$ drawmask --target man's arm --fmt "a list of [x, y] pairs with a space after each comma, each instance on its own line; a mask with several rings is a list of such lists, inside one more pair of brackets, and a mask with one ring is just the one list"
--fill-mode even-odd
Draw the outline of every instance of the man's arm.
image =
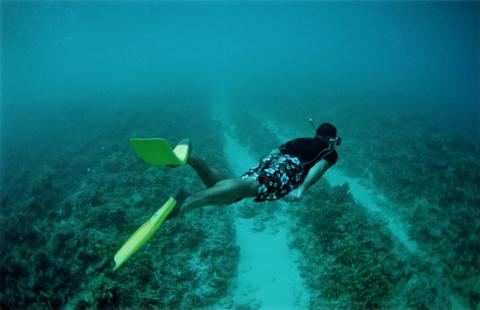
[[307, 189], [318, 181], [323, 174], [327, 171], [330, 165], [325, 159], [322, 159], [311, 168], [306, 177], [303, 183], [299, 185], [296, 189], [290, 192], [285, 198], [288, 201], [295, 201], [299, 199], [303, 193]]

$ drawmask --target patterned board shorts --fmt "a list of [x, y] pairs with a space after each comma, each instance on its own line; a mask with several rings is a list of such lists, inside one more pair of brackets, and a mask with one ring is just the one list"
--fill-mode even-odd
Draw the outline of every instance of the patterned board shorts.
[[303, 182], [304, 175], [303, 170], [303, 166], [298, 158], [291, 156], [273, 152], [262, 158], [258, 164], [242, 175], [242, 178], [255, 177], [259, 186], [256, 197], [254, 201], [259, 202], [267, 200], [275, 200], [280, 199]]

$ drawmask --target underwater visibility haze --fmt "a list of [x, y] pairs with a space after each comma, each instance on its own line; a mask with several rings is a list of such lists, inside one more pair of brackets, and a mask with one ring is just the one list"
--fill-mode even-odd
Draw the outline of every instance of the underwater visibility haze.
[[[480, 2], [305, 2], [287, 1], [245, 2], [1, 1], [0, 227], [0, 309], [87, 308], [224, 309], [480, 309]], [[192, 167], [154, 167], [141, 160], [130, 139], [161, 137], [174, 146], [184, 138], [190, 139], [192, 153], [225, 175], [239, 177], [273, 149], [292, 139], [316, 135], [309, 121], [311, 117], [317, 126], [325, 121], [334, 124], [343, 142], [337, 147], [338, 161], [294, 203], [283, 199], [257, 203], [250, 198], [228, 205], [209, 205], [166, 221], [143, 247], [114, 272], [114, 256], [123, 243], [181, 188], [192, 194], [206, 188]]]

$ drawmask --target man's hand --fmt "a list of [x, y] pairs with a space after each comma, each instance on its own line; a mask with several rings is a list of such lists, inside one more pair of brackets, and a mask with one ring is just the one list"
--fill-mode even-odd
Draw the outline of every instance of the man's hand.
[[289, 202], [294, 202], [299, 201], [303, 192], [303, 189], [299, 187], [299, 188], [293, 190], [284, 197], [285, 200]]

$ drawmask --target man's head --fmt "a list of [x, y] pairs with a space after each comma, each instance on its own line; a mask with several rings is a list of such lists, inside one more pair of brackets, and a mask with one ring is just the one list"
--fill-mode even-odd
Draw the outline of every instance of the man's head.
[[332, 124], [328, 123], [322, 123], [316, 130], [316, 137], [321, 137], [336, 138], [337, 134], [337, 130], [336, 129]]
[[334, 147], [336, 145], [340, 145], [341, 143], [341, 138], [337, 136], [337, 132], [336, 127], [329, 123], [323, 123], [317, 128], [316, 133], [316, 138], [318, 138], [325, 141], [330, 144], [331, 147]]

